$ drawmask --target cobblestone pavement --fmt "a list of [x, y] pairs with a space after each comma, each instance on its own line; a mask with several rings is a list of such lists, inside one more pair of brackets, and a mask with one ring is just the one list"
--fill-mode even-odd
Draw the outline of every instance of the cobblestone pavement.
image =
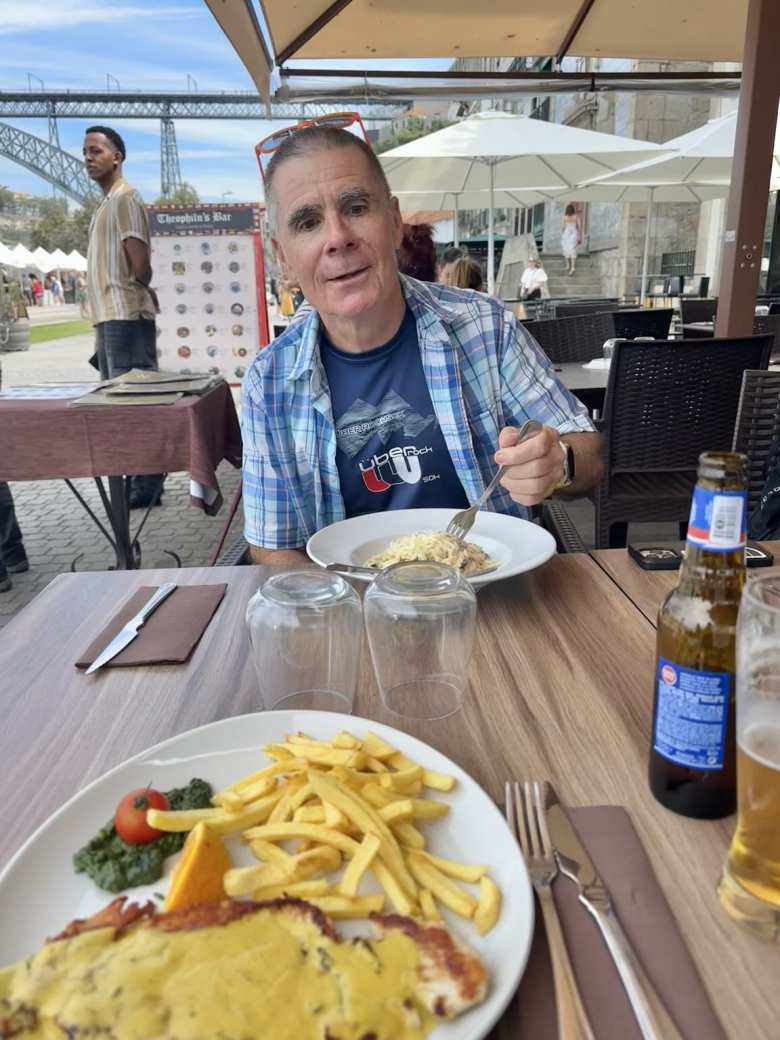
[[[28, 572], [13, 576], [13, 588], [8, 592], [0, 594], [0, 629], [57, 575], [70, 571], [73, 560], [77, 557], [76, 570], [105, 570], [112, 566], [114, 552], [63, 481], [11, 482], [16, 509], [31, 567]], [[153, 508], [140, 539], [143, 568], [176, 565], [165, 549], [178, 553], [184, 567], [199, 566], [206, 563], [216, 543], [227, 513], [228, 506], [239, 480], [238, 471], [223, 461], [218, 470], [218, 480], [226, 502], [218, 516], [208, 517], [189, 504], [189, 476], [185, 473], [169, 475], [162, 506]], [[32, 346], [29, 351], [0, 354], [4, 386], [46, 381], [93, 381], [97, 375], [86, 360], [92, 352], [92, 335], [66, 338]], [[104, 515], [95, 483], [88, 478], [73, 481], [99, 517]], [[242, 515], [240, 509], [231, 529], [227, 545], [241, 533]], [[143, 511], [132, 511], [131, 522], [134, 531], [143, 516]]]

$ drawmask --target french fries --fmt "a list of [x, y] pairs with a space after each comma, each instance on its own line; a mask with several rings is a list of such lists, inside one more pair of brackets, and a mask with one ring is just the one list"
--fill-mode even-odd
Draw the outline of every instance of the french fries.
[[[427, 849], [426, 826], [451, 812], [447, 802], [426, 796], [426, 791], [449, 792], [455, 787], [455, 778], [417, 764], [370, 730], [361, 738], [343, 730], [326, 742], [298, 732], [263, 748], [271, 763], [214, 794], [211, 808], [191, 811], [148, 811], [148, 824], [164, 831], [186, 831], [203, 821], [219, 835], [238, 833], [256, 859], [255, 865], [233, 867], [224, 874], [224, 890], [229, 896], [267, 900], [290, 896], [303, 898], [335, 918], [363, 917], [383, 909], [387, 901], [396, 912], [433, 922], [442, 920], [438, 904], [473, 922], [480, 935], [493, 928], [501, 911], [501, 893], [485, 865], [462, 863], [435, 855]], [[364, 895], [363, 884], [371, 875], [381, 891]], [[463, 885], [479, 886], [477, 896]]]

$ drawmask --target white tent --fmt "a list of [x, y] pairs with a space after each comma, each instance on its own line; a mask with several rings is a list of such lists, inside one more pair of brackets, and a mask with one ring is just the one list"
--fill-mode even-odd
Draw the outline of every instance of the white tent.
[[58, 248], [49, 255], [52, 269], [70, 269], [69, 264], [68, 255]]
[[16, 258], [17, 265], [23, 268], [31, 267], [43, 272], [46, 269], [40, 265], [34, 255], [25, 247], [19, 242], [11, 251], [12, 255]]
[[[486, 111], [379, 155], [393, 191], [448, 192], [487, 191], [492, 196], [496, 190], [539, 189], [553, 193], [571, 188], [585, 180], [624, 168], [641, 156], [655, 158], [668, 152], [664, 146], [519, 116], [501, 111]], [[494, 197], [489, 203], [488, 258], [488, 292], [494, 289]]]
[[75, 248], [66, 258], [67, 262], [65, 265], [68, 269], [77, 271], [78, 272], [86, 272], [87, 268], [87, 261], [85, 257], [81, 255]]
[[17, 258], [9, 247], [0, 242], [0, 264], [5, 266], [18, 267], [20, 266]]
[[46, 272], [50, 271], [53, 266], [51, 262], [51, 256], [46, 250], [41, 247], [37, 247], [31, 254], [34, 263], [41, 271]]

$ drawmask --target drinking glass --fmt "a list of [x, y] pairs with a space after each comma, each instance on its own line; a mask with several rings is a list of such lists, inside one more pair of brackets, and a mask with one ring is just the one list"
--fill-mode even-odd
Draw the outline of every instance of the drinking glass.
[[366, 594], [364, 604], [365, 625], [377, 681], [385, 708], [400, 716], [426, 720], [443, 718], [459, 710], [462, 705], [467, 682], [475, 632], [476, 598], [473, 588], [459, 572], [444, 564], [429, 562], [404, 562], [388, 567], [375, 578]]
[[362, 613], [360, 599], [353, 587], [339, 575], [309, 569], [275, 573], [248, 602], [246, 617], [263, 708], [329, 710], [350, 713], [353, 705], [362, 646]]
[[737, 700], [736, 721], [738, 821], [718, 890], [721, 903], [729, 915], [757, 935], [776, 942], [780, 941], [780, 578], [770, 577], [749, 580], [742, 595], [737, 624]]

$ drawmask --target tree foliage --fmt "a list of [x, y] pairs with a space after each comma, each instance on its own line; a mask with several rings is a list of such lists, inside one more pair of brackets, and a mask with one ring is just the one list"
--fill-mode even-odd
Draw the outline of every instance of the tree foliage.
[[407, 120], [406, 125], [389, 138], [377, 143], [375, 150], [378, 154], [389, 150], [451, 125], [450, 121], [435, 119], [431, 120], [429, 126], [422, 117], [412, 116]]
[[169, 205], [192, 205], [200, 202], [199, 194], [195, 188], [187, 182], [183, 182], [179, 188], [177, 188], [169, 197], [160, 196], [155, 200], [154, 205], [158, 206]]
[[69, 214], [65, 200], [52, 198], [43, 198], [39, 200], [39, 208], [40, 218], [33, 227], [31, 234], [31, 249], [41, 247], [49, 252], [59, 249], [66, 253], [75, 249], [85, 256], [87, 250], [89, 226], [93, 214], [100, 200], [96, 195], [88, 198], [80, 208]]

